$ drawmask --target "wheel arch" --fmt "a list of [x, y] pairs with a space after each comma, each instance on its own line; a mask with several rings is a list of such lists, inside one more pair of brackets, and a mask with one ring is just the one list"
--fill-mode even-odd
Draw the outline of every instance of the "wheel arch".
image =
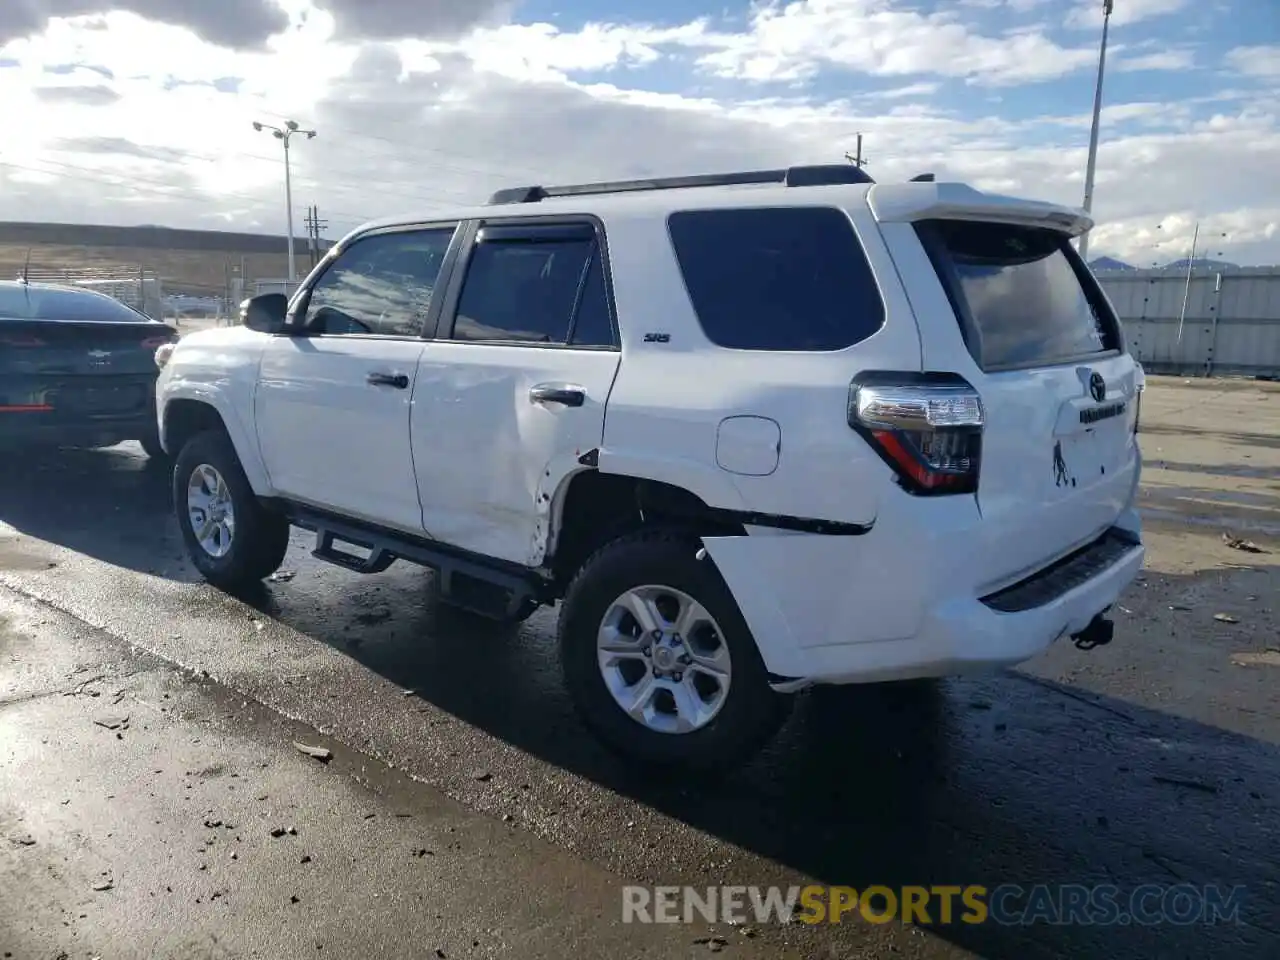
[[253, 436], [228, 404], [221, 402], [217, 395], [202, 391], [193, 394], [181, 393], [165, 397], [160, 426], [161, 445], [170, 456], [176, 458], [182, 448], [192, 437], [205, 430], [218, 429], [225, 433], [230, 440], [252, 489], [259, 495], [269, 495], [271, 488], [268, 475]]
[[596, 550], [615, 539], [648, 528], [663, 526], [683, 529], [694, 536], [739, 536], [747, 534], [743, 525], [726, 512], [711, 506], [697, 493], [677, 484], [645, 476], [607, 472], [589, 466], [567, 475], [558, 486], [552, 499], [551, 522], [544, 563], [552, 575], [552, 581], [558, 592], [564, 589], [580, 567]]

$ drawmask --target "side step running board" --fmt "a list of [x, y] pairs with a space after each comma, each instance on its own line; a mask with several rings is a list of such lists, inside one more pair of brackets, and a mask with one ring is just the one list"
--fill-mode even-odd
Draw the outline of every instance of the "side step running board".
[[[520, 620], [544, 600], [546, 583], [534, 571], [472, 557], [429, 541], [363, 525], [324, 514], [302, 506], [289, 504], [286, 511], [292, 523], [317, 533], [313, 557], [357, 573], [374, 574], [385, 572], [398, 558], [436, 571], [441, 599], [453, 606], [496, 620]], [[366, 549], [370, 555], [364, 557], [339, 547], [339, 543]]]
[[354, 554], [338, 549], [334, 546], [335, 536], [331, 530], [321, 530], [317, 532], [316, 546], [312, 553], [314, 557], [361, 574], [377, 574], [385, 571], [395, 562], [396, 556], [385, 548], [368, 545], [371, 552], [369, 558], [362, 558]]

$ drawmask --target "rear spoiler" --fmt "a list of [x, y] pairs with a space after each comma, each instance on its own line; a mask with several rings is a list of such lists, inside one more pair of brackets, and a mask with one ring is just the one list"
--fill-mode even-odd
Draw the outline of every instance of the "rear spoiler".
[[905, 183], [878, 183], [868, 189], [867, 202], [877, 221], [884, 223], [907, 223], [930, 219], [962, 219], [1048, 227], [1076, 237], [1090, 230], [1094, 224], [1092, 218], [1081, 209], [1014, 197], [982, 192], [962, 183], [909, 182]]

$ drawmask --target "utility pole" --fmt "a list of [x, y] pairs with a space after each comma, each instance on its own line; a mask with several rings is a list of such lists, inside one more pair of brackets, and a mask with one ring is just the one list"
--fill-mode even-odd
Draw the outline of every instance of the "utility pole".
[[303, 221], [306, 227], [307, 237], [307, 245], [309, 264], [314, 267], [315, 259], [314, 226], [313, 206], [309, 204]]
[[[1112, 15], [1114, 0], [1103, 0], [1103, 9], [1104, 17], [1099, 59], [1087, 166], [1083, 207], [1086, 213], [1091, 213], [1093, 197], [1099, 136], [1106, 54], [1110, 16]], [[1089, 235], [1087, 231], [1081, 235], [1079, 246], [1079, 255], [1087, 263]]]
[[296, 265], [294, 251], [294, 238], [290, 159], [290, 139], [296, 133], [304, 134], [309, 140], [316, 136], [316, 130], [302, 130], [294, 120], [288, 120], [283, 128], [255, 121], [252, 125], [256, 131], [270, 130], [275, 138], [282, 142], [284, 150], [287, 221], [288, 280], [292, 285], [296, 280]]
[[857, 133], [856, 138], [856, 155], [851, 155], [847, 152], [844, 154], [846, 159], [860, 169], [867, 163], [862, 151], [863, 143], [863, 133]]
[[308, 206], [305, 221], [307, 228], [307, 260], [310, 260], [312, 266], [316, 266], [316, 231], [315, 206]]
[[308, 238], [311, 267], [314, 268], [320, 259], [320, 247], [321, 233], [327, 226], [327, 220], [320, 220], [318, 213], [318, 206], [313, 205], [308, 207], [308, 211], [306, 221], [308, 229]]

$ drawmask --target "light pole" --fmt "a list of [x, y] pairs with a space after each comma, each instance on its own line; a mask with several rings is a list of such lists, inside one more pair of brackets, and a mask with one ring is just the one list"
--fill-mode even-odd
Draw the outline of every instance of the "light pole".
[[292, 202], [290, 160], [290, 139], [295, 134], [304, 134], [309, 140], [316, 136], [316, 130], [302, 130], [294, 120], [288, 120], [283, 128], [255, 121], [252, 125], [256, 131], [270, 130], [275, 138], [281, 141], [284, 149], [287, 223], [288, 280], [292, 285], [296, 280], [296, 267], [294, 251], [294, 236]]
[[[1194, 227], [1184, 284], [1183, 296], [1180, 310], [1177, 343], [1181, 340], [1186, 314], [1188, 307], [1191, 284], [1197, 251], [1200, 226], [1200, 222], [1196, 220]], [[1223, 240], [1227, 238], [1227, 233], [1223, 232], [1216, 239]], [[1221, 257], [1223, 252], [1217, 251], [1214, 256]], [[1164, 225], [1157, 225], [1157, 229], [1162, 229]]]
[[[1100, 125], [1104, 74], [1109, 24], [1109, 20], [1113, 10], [1113, 0], [1103, 0], [1104, 18], [1093, 112], [1085, 185], [1083, 208], [1089, 214], [1092, 209], [1092, 205]], [[1079, 251], [1081, 258], [1087, 262], [1089, 237], [1089, 233], [1085, 232], [1080, 238]]]

